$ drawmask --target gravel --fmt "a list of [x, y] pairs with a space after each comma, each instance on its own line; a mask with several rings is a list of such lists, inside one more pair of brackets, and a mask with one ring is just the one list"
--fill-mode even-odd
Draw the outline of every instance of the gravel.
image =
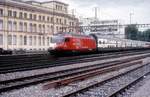
[[[147, 66], [145, 66], [139, 69], [127, 74], [116, 79], [114, 79], [108, 82], [93, 88], [88, 90], [88, 91], [81, 94], [82, 95], [78, 94], [77, 97], [84, 97], [84, 95], [89, 97], [108, 97], [106, 96], [110, 95], [121, 87], [133, 81], [142, 75], [150, 71], [150, 64]], [[125, 95], [124, 93], [123, 95]], [[125, 97], [127, 97], [126, 95]]]
[[148, 75], [144, 77], [145, 78], [141, 80], [137, 83], [124, 91], [122, 95], [121, 94], [117, 96], [120, 97], [149, 97], [150, 93], [150, 86], [149, 88], [150, 84], [150, 74], [148, 74]]
[[[101, 64], [99, 63], [103, 63], [109, 61], [119, 60], [132, 57], [134, 56], [128, 56], [124, 57], [111, 59], [108, 59], [97, 61], [82, 63], [72, 64], [70, 65], [60, 66], [47, 68], [34, 70], [27, 71], [17, 72], [12, 73], [0, 74], [0, 81], [8, 80], [13, 79], [24, 77], [36, 75], [47, 73], [58, 71], [69, 69], [79, 67], [87, 66], [88, 65], [92, 65], [97, 63]], [[133, 55], [136, 56], [140, 56], [138, 55]], [[142, 54], [140, 55], [144, 55], [146, 54]]]
[[105, 79], [120, 73], [122, 72], [126, 72], [124, 71], [129, 70], [136, 67], [141, 66], [140, 64], [138, 65], [136, 65], [129, 67], [116, 71], [102, 75], [96, 76], [87, 80], [79, 82], [72, 83], [64, 87], [56, 89], [52, 89], [46, 90], [43, 89], [43, 85], [47, 84], [48, 83], [40, 84], [39, 84], [35, 86], [26, 87], [21, 89], [14, 90], [9, 92], [7, 92], [0, 94], [0, 97], [60, 97], [61, 95], [65, 95], [64, 94], [80, 88], [81, 88], [90, 84], [96, 83], [97, 81], [101, 81]]

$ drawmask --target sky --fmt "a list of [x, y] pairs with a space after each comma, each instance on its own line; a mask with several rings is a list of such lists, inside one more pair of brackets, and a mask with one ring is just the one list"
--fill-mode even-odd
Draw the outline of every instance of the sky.
[[[69, 8], [70, 10], [73, 9], [75, 10], [75, 14], [77, 17], [81, 17], [85, 18], [90, 17], [94, 17], [94, 8], [97, 7], [98, 9], [98, 17], [100, 20], [104, 20], [109, 19], [109, 20], [113, 19], [117, 19], [122, 20], [125, 24], [130, 23], [130, 13], [132, 13], [131, 18], [131, 22], [134, 23], [150, 23], [150, 0], [56, 0], [59, 1], [69, 4]], [[51, 1], [49, 0], [34, 0], [37, 1], [41, 1], [39, 2], [46, 1]]]

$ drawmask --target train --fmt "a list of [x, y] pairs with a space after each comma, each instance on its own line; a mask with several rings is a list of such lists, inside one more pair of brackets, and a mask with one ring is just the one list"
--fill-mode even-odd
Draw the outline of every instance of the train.
[[122, 51], [126, 50], [143, 49], [149, 49], [150, 45], [150, 43], [148, 42], [132, 40], [117, 38], [119, 37], [114, 37], [107, 35], [92, 34], [88, 35], [82, 34], [70, 34], [63, 33], [59, 34], [55, 34], [51, 39], [51, 45], [48, 50], [48, 52], [52, 55], [60, 55], [65, 54], [80, 53], [97, 52], [105, 52]]

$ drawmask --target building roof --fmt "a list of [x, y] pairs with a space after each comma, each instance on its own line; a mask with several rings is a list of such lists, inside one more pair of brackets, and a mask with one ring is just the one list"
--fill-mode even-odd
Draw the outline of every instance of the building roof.
[[[9, 1], [4, 0], [0, 0], [0, 5], [5, 5], [13, 7], [23, 8], [28, 10], [40, 12], [50, 14], [56, 15], [63, 16], [67, 17], [71, 19], [76, 19], [76, 18], [66, 13], [60, 13], [55, 11], [51, 8], [43, 7], [44, 6], [33, 5], [32, 3], [28, 3], [24, 1], [20, 0], [7, 0]], [[35, 1], [27, 1], [29, 2], [33, 2]], [[36, 4], [37, 2], [35, 0]]]
[[57, 3], [62, 4], [66, 6], [68, 6], [68, 4], [58, 1], [53, 1], [55, 0], [51, 1], [47, 1], [41, 3], [43, 4], [48, 3]]

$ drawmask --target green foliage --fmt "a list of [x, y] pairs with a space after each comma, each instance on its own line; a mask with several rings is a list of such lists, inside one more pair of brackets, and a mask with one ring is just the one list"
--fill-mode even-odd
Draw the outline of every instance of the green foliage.
[[145, 31], [140, 32], [142, 31], [138, 31], [137, 27], [135, 26], [137, 25], [130, 25], [126, 27], [125, 30], [125, 38], [128, 39], [135, 40], [148, 41], [150, 42], [150, 29], [149, 29]]
[[125, 30], [125, 35], [127, 39], [137, 40], [138, 29], [137, 29], [136, 25], [130, 25], [126, 27]]

